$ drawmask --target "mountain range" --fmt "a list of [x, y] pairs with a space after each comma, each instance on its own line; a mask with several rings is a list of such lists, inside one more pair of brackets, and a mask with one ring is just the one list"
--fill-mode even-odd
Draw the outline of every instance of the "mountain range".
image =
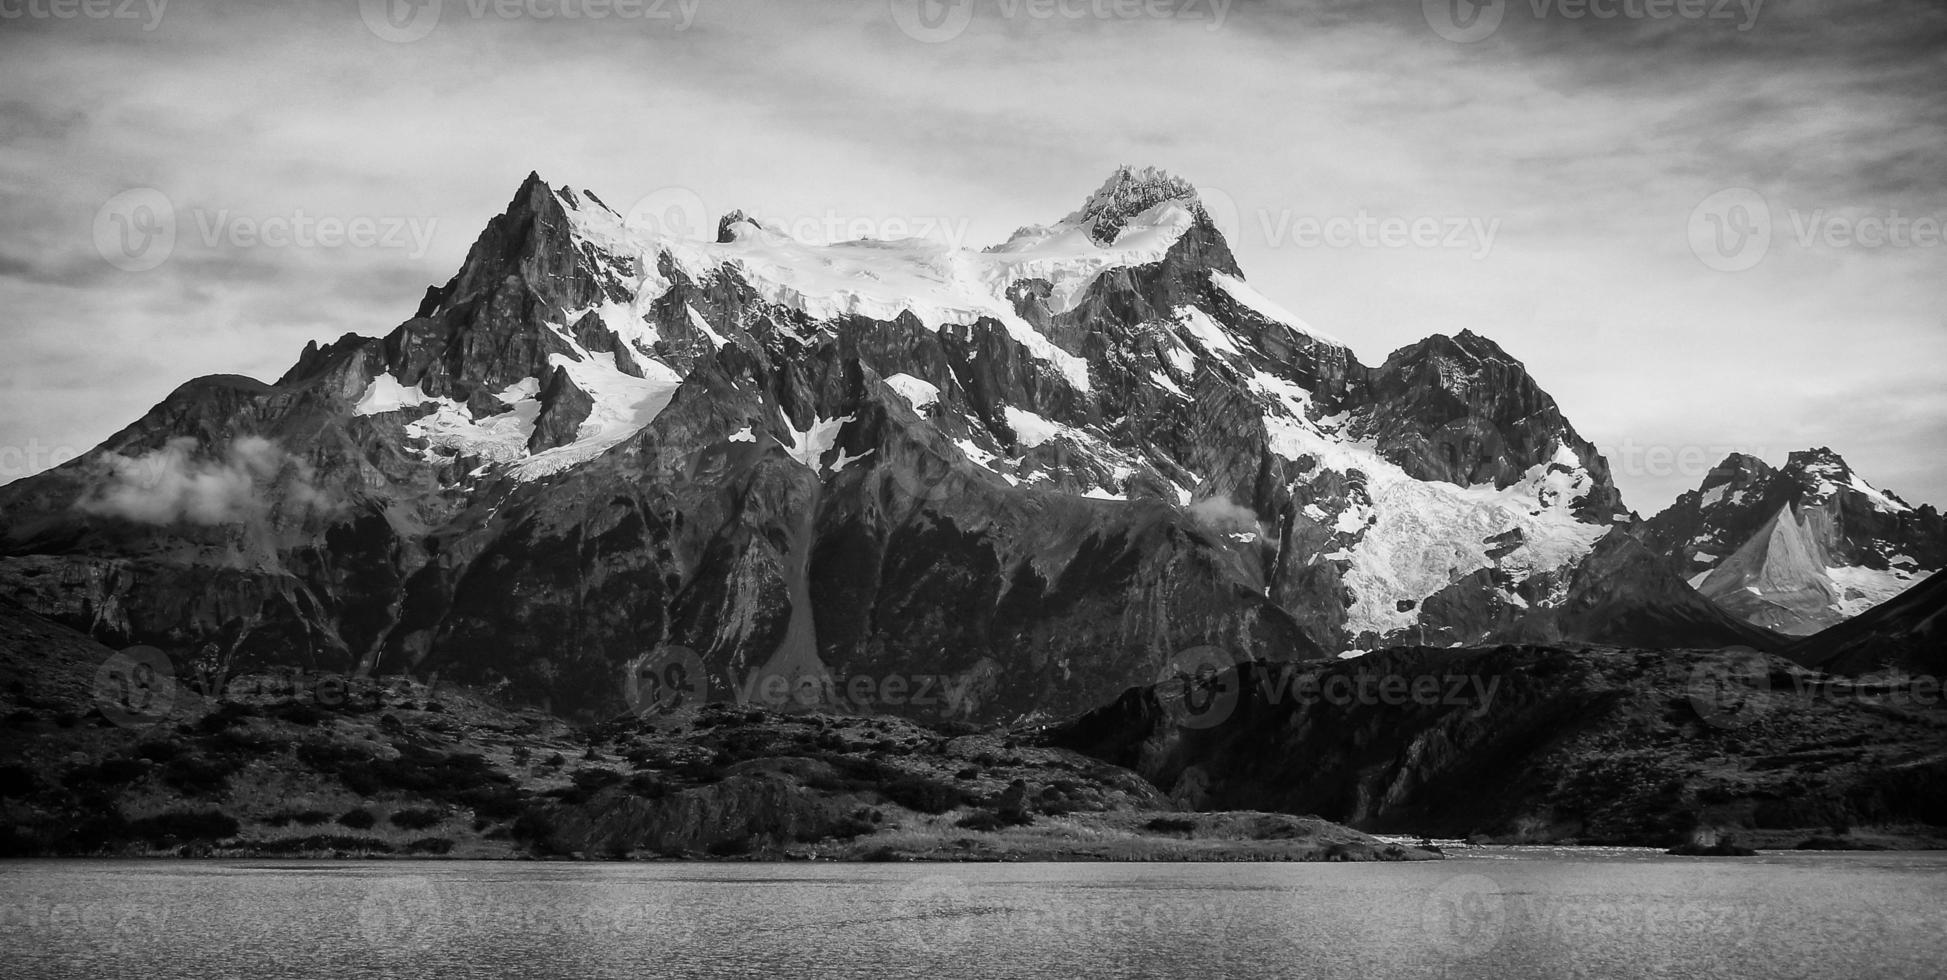
[[1500, 644], [1776, 650], [1890, 597], [1947, 561], [1941, 516], [1869, 486], [1826, 450], [1793, 455], [1783, 470], [1734, 456], [1665, 512], [1643, 522], [1625, 506], [1604, 459], [1514, 355], [1474, 332], [1427, 337], [1371, 366], [1252, 287], [1191, 184], [1158, 171], [1122, 167], [1072, 214], [979, 251], [914, 240], [804, 243], [733, 211], [708, 241], [645, 232], [591, 193], [529, 178], [477, 238], [458, 273], [387, 334], [309, 345], [275, 382], [223, 375], [194, 379], [83, 457], [0, 489], [0, 595], [109, 644], [155, 644], [196, 669], [225, 674], [284, 666], [368, 674], [429, 673], [586, 719], [625, 711], [643, 674], [680, 662], [709, 699], [786, 690], [803, 703], [862, 710], [911, 708], [920, 683], [955, 692], [936, 712], [982, 723], [1069, 717], [1173, 671], [1185, 651], [1215, 649], [1234, 660], [1313, 661], [1387, 647]]

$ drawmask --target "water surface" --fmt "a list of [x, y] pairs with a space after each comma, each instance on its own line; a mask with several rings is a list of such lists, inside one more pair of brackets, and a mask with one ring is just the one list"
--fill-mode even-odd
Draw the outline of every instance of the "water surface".
[[1947, 922], [1947, 854], [1787, 854], [1749, 859], [1685, 859], [1632, 850], [1496, 849], [1424, 864], [913, 865], [440, 862], [110, 861], [0, 862], [0, 955], [6, 976], [26, 978], [411, 978], [912, 977], [932, 978], [1153, 976], [1228, 977], [1806, 977], [1938, 977]]

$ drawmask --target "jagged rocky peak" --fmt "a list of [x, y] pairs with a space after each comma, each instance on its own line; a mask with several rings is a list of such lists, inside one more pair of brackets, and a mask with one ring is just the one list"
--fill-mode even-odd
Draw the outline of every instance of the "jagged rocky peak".
[[1091, 238], [1101, 244], [1113, 244], [1129, 220], [1168, 200], [1182, 202], [1200, 217], [1207, 217], [1195, 187], [1185, 180], [1153, 167], [1135, 168], [1125, 164], [1119, 167], [1089, 198], [1081, 208], [1064, 219], [1063, 223], [1088, 227]]
[[1418, 479], [1444, 481], [1464, 486], [1491, 483], [1502, 488], [1523, 480], [1536, 466], [1583, 474], [1574, 487], [1578, 511], [1588, 520], [1604, 524], [1625, 514], [1604, 457], [1566, 420], [1554, 399], [1533, 379], [1523, 364], [1491, 340], [1465, 329], [1453, 336], [1437, 334], [1395, 352], [1370, 375], [1371, 403], [1355, 415], [1353, 434], [1372, 440], [1381, 453]]
[[1840, 455], [1827, 447], [1816, 447], [1792, 452], [1788, 456], [1784, 470], [1799, 475], [1809, 487], [1817, 486], [1819, 482], [1838, 483], [1848, 482], [1853, 474], [1852, 469]]
[[719, 222], [716, 243], [725, 244], [735, 241], [737, 236], [736, 227], [742, 224], [749, 224], [761, 230], [768, 230], [766, 226], [754, 216], [741, 209], [734, 209], [722, 216]]
[[1895, 495], [1872, 486], [1832, 449], [1821, 447], [1791, 453], [1779, 470], [1750, 455], [1732, 454], [1706, 475], [1699, 488], [1685, 493], [1645, 524], [1645, 541], [1708, 598], [1746, 621], [1791, 634], [1806, 634], [1859, 614], [1911, 587], [1947, 563], [1947, 529], [1932, 507], [1914, 508]]
[[1703, 492], [1722, 487], [1740, 488], [1762, 484], [1776, 476], [1777, 471], [1758, 457], [1743, 453], [1733, 452], [1706, 474], [1700, 488]]
[[1892, 493], [1873, 487], [1860, 478], [1839, 454], [1824, 446], [1790, 453], [1784, 471], [1794, 477], [1803, 489], [1808, 502], [1823, 501], [1844, 490], [1861, 495], [1879, 509], [1889, 511], [1908, 511], [1912, 507]]

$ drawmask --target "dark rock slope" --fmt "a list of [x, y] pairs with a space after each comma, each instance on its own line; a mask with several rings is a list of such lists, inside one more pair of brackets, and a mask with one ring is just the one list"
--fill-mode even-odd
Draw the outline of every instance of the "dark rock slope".
[[1783, 654], [1798, 662], [1829, 673], [1851, 675], [1886, 672], [1938, 678], [1947, 675], [1947, 576], [1934, 575], [1864, 614], [1799, 641], [1786, 648]]
[[1853, 686], [1756, 653], [1556, 649], [1512, 646], [1464, 651], [1401, 648], [1331, 665], [1250, 664], [1185, 690], [1184, 681], [1128, 691], [1119, 701], [1050, 732], [1049, 740], [1137, 770], [1187, 807], [1242, 807], [1315, 815], [1363, 829], [1514, 840], [1670, 846], [1700, 828], [1718, 829], [1766, 846], [1787, 846], [1836, 832], [1914, 843], [1947, 837], [1947, 759], [1938, 727], [1947, 720], [1937, 685]]

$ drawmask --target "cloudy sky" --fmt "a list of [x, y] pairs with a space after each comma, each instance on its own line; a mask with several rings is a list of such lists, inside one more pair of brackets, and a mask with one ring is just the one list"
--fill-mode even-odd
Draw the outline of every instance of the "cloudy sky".
[[[1246, 275], [1270, 296], [1348, 342], [1368, 364], [1427, 334], [1473, 328], [1518, 355], [1611, 460], [1629, 504], [1659, 509], [1732, 449], [1781, 463], [1789, 450], [1824, 444], [1909, 501], [1947, 504], [1947, 253], [1938, 224], [1947, 214], [1947, 10], [1935, 3], [1754, 0], [1289, 0], [812, 0], [404, 0], [260, 4], [143, 0], [0, 0], [0, 481], [99, 443], [192, 375], [232, 372], [274, 379], [308, 340], [384, 332], [411, 313], [426, 286], [449, 278], [475, 234], [531, 169], [626, 208], [643, 199], [785, 217], [804, 235], [911, 229], [980, 246], [1068, 213], [1121, 162], [1162, 166], [1197, 183], [1228, 226]], [[174, 244], [153, 250], [149, 215], [160, 200], [177, 215]], [[251, 234], [322, 219], [302, 242]]]

